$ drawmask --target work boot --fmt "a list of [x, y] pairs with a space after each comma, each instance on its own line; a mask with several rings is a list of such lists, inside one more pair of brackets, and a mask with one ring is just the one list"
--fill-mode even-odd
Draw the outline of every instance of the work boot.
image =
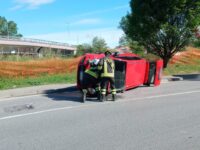
[[112, 101], [116, 101], [116, 94], [112, 94]]

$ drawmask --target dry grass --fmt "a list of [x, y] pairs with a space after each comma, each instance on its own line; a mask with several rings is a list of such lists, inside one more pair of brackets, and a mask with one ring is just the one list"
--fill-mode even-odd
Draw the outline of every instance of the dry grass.
[[178, 53], [171, 59], [170, 64], [180, 64], [184, 65], [185, 64], [189, 65], [193, 65], [197, 64], [196, 60], [197, 62], [200, 58], [200, 50], [196, 48], [190, 47], [189, 46], [186, 50], [186, 51]]
[[[51, 58], [53, 59], [41, 60], [35, 60], [22, 62], [10, 61], [1, 61], [0, 64], [0, 77], [12, 77], [16, 78], [23, 77], [36, 77], [42, 75], [51, 74], [53, 75], [65, 73], [70, 73], [76, 71], [80, 58], [63, 59], [55, 58]], [[169, 69], [171, 67], [175, 68], [176, 71], [178, 69], [173, 66], [192, 66], [199, 65], [200, 59], [200, 50], [196, 48], [188, 47], [186, 51], [179, 53], [172, 58], [169, 65]]]
[[195, 48], [191, 47], [189, 47], [185, 50], [187, 51], [181, 52], [179, 53], [174, 56], [169, 63], [168, 67], [164, 70], [164, 74], [166, 75], [181, 74], [196, 73], [200, 73], [200, 49]]
[[27, 77], [34, 76], [36, 77], [40, 75], [49, 74], [53, 74], [70, 73], [76, 71], [78, 62], [80, 58], [65, 59], [53, 58], [52, 59], [44, 60], [35, 60], [23, 62], [4, 61], [0, 62], [0, 77]]

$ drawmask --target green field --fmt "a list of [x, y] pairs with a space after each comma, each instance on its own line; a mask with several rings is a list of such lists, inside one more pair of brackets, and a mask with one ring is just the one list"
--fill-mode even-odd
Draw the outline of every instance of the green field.
[[168, 68], [167, 67], [164, 71], [164, 75], [170, 75], [185, 74], [200, 73], [200, 59], [199, 62], [197, 65], [183, 65], [181, 64], [169, 65]]
[[0, 77], [0, 90], [7, 89], [17, 88], [21, 87], [25, 87], [41, 85], [51, 84], [64, 83], [75, 83], [76, 81], [76, 73], [74, 72], [70, 74], [66, 74], [50, 75], [44, 75], [37, 77], [32, 77], [16, 78], [12, 78]]

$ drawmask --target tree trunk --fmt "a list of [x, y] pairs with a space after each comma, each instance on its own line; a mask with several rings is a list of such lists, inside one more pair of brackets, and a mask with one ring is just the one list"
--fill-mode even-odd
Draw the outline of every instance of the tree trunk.
[[170, 59], [171, 58], [166, 57], [164, 58], [163, 59], [163, 64], [164, 62], [163, 67], [164, 69], [167, 68], [168, 63]]

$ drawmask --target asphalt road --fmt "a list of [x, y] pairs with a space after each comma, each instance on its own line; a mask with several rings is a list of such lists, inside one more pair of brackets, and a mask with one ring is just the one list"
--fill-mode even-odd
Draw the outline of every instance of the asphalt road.
[[118, 101], [114, 102], [108, 102], [102, 103], [94, 100], [88, 101], [84, 104], [80, 103], [80, 94], [76, 91], [68, 91], [64, 93], [45, 95], [30, 96], [18, 98], [0, 99], [0, 150], [200, 150], [200, 81], [177, 81], [163, 84], [158, 87], [140, 87], [126, 92], [122, 94], [118, 95]]

